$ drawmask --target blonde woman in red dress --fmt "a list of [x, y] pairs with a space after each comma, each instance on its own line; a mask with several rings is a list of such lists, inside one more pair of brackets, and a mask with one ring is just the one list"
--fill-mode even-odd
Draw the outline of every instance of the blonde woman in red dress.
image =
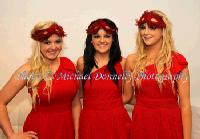
[[136, 41], [137, 49], [135, 54], [128, 55], [125, 69], [131, 73], [132, 73], [132, 82], [130, 79], [125, 81], [124, 87], [124, 91], [130, 94], [134, 91], [136, 102], [132, 114], [132, 135], [131, 139], [191, 139], [191, 117], [190, 94], [190, 81], [189, 76], [188, 63], [183, 55], [179, 53], [175, 50], [172, 35], [171, 23], [163, 12], [155, 10], [151, 11], [145, 11], [138, 21], [137, 19], [138, 32]]
[[[74, 139], [78, 139], [78, 128], [80, 108], [80, 103], [78, 95], [76, 95], [78, 88], [78, 84], [77, 80], [73, 78], [76, 73], [75, 67], [71, 60], [65, 57], [60, 57], [59, 55], [63, 47], [63, 38], [65, 35], [63, 28], [55, 22], [51, 21], [41, 22], [35, 25], [31, 33], [31, 36], [34, 41], [34, 44], [32, 56], [28, 60], [28, 62], [23, 65], [18, 69], [16, 71], [6, 85], [1, 89], [0, 94], [0, 125], [8, 139], [38, 139]], [[24, 86], [28, 87], [28, 90], [32, 97], [33, 103], [33, 107], [26, 120], [25, 121], [22, 132], [15, 133], [12, 128], [9, 120], [7, 111], [6, 106], [12, 99]], [[68, 79], [70, 75], [73, 79]]]

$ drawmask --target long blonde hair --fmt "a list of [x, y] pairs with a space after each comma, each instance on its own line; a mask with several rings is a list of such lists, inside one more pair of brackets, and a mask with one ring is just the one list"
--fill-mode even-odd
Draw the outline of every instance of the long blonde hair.
[[[46, 85], [43, 91], [46, 89], [48, 93], [47, 92], [48, 98], [49, 102], [50, 101], [50, 97], [52, 81], [52, 75], [50, 66], [46, 63], [43, 56], [40, 51], [40, 42], [34, 40], [33, 45], [33, 49], [32, 54], [30, 58], [28, 58], [28, 62], [31, 66], [31, 68], [28, 81], [27, 80], [27, 85], [29, 89], [32, 89], [32, 102], [35, 107], [36, 102], [36, 98], [40, 99], [39, 98], [39, 97], [37, 89], [38, 84], [43, 80], [46, 82]], [[40, 22], [34, 26], [34, 27], [31, 32], [31, 35], [35, 33], [36, 31], [46, 29], [50, 27], [52, 25], [56, 23], [57, 24], [56, 22], [52, 21], [47, 21], [45, 22]]]
[[[167, 17], [163, 12], [156, 10], [152, 10], [153, 13], [155, 13], [161, 17], [166, 25], [166, 28], [163, 28], [162, 31], [162, 40], [163, 40], [162, 44], [161, 49], [158, 54], [158, 55], [155, 60], [155, 66], [157, 70], [157, 74], [159, 75], [162, 74], [163, 71], [165, 66], [166, 66], [166, 70], [170, 76], [170, 70], [172, 59], [172, 54], [173, 50], [175, 52], [174, 42], [172, 36], [172, 25], [168, 18]], [[136, 53], [137, 57], [136, 62], [133, 68], [134, 69], [132, 75], [133, 73], [133, 77], [137, 77], [140, 73], [145, 71], [145, 69], [147, 62], [147, 53], [145, 48], [145, 44], [142, 39], [140, 34], [139, 31], [138, 31], [136, 39], [136, 47], [137, 45]], [[162, 89], [162, 83], [163, 83], [162, 79], [156, 78], [157, 81], [160, 89]], [[136, 86], [141, 87], [141, 80], [137, 80], [136, 82]]]

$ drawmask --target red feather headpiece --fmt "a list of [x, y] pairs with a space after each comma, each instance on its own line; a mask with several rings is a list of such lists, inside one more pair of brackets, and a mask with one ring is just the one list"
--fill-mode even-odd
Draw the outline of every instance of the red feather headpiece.
[[95, 34], [99, 31], [98, 30], [102, 28], [103, 29], [107, 32], [111, 34], [112, 34], [116, 33], [118, 29], [116, 28], [111, 28], [108, 23], [107, 24], [104, 20], [100, 19], [91, 24], [87, 30], [86, 29], [88, 35], [89, 34]]
[[51, 35], [56, 34], [61, 37], [67, 36], [66, 35], [62, 27], [55, 23], [53, 24], [49, 27], [50, 28], [35, 31], [34, 34], [31, 34], [31, 38], [37, 41], [41, 41], [39, 42], [46, 40], [44, 39], [48, 39]]
[[142, 15], [139, 20], [136, 20], [136, 24], [139, 28], [142, 24], [147, 23], [149, 27], [150, 26], [154, 26], [158, 28], [166, 28], [166, 25], [162, 18], [162, 17], [155, 13], [151, 11], [149, 12], [150, 11], [145, 11]]

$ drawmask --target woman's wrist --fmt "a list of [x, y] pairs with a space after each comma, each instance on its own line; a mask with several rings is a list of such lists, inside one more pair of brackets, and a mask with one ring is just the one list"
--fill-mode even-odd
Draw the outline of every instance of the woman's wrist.
[[7, 138], [10, 139], [15, 133], [12, 128], [11, 131], [8, 133], [6, 135]]

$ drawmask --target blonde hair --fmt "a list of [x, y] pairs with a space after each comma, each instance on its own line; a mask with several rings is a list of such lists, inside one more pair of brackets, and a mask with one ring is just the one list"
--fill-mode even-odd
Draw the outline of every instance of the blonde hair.
[[[52, 81], [52, 73], [50, 67], [44, 60], [44, 58], [40, 51], [40, 42], [34, 40], [33, 45], [33, 49], [32, 54], [30, 58], [28, 58], [28, 62], [31, 66], [31, 69], [29, 74], [29, 78], [27, 82], [27, 84], [28, 88], [32, 89], [32, 102], [34, 107], [36, 103], [36, 98], [40, 99], [39, 98], [39, 97], [37, 89], [38, 84], [43, 80], [46, 82], [46, 85], [43, 91], [47, 90], [48, 94], [47, 93], [49, 102], [50, 101], [50, 97]], [[56, 23], [57, 24], [56, 22], [52, 21], [47, 21], [45, 22], [40, 22], [34, 26], [34, 27], [31, 32], [31, 35], [35, 33], [36, 31], [46, 29], [50, 27], [52, 25]]]
[[[161, 16], [163, 20], [166, 25], [166, 28], [163, 28], [162, 31], [162, 40], [163, 40], [161, 48], [155, 60], [155, 66], [159, 75], [161, 75], [164, 69], [164, 66], [166, 66], [166, 70], [169, 76], [170, 75], [170, 70], [172, 59], [172, 57], [171, 56], [173, 51], [175, 51], [174, 42], [172, 36], [172, 25], [168, 18], [167, 17], [163, 12], [156, 10], [152, 10], [152, 12], [157, 14], [157, 15]], [[145, 71], [145, 69], [147, 62], [147, 53], [145, 48], [145, 44], [142, 39], [140, 35], [139, 31], [138, 31], [136, 39], [136, 44], [137, 48], [136, 53], [137, 56], [136, 63], [133, 68], [134, 69], [132, 75], [133, 73], [133, 77], [137, 77], [140, 73]], [[163, 81], [162, 78], [158, 78], [156, 79], [160, 89], [162, 89], [162, 85]], [[136, 82], [136, 86], [139, 87], [141, 87], [141, 80], [137, 80]]]

